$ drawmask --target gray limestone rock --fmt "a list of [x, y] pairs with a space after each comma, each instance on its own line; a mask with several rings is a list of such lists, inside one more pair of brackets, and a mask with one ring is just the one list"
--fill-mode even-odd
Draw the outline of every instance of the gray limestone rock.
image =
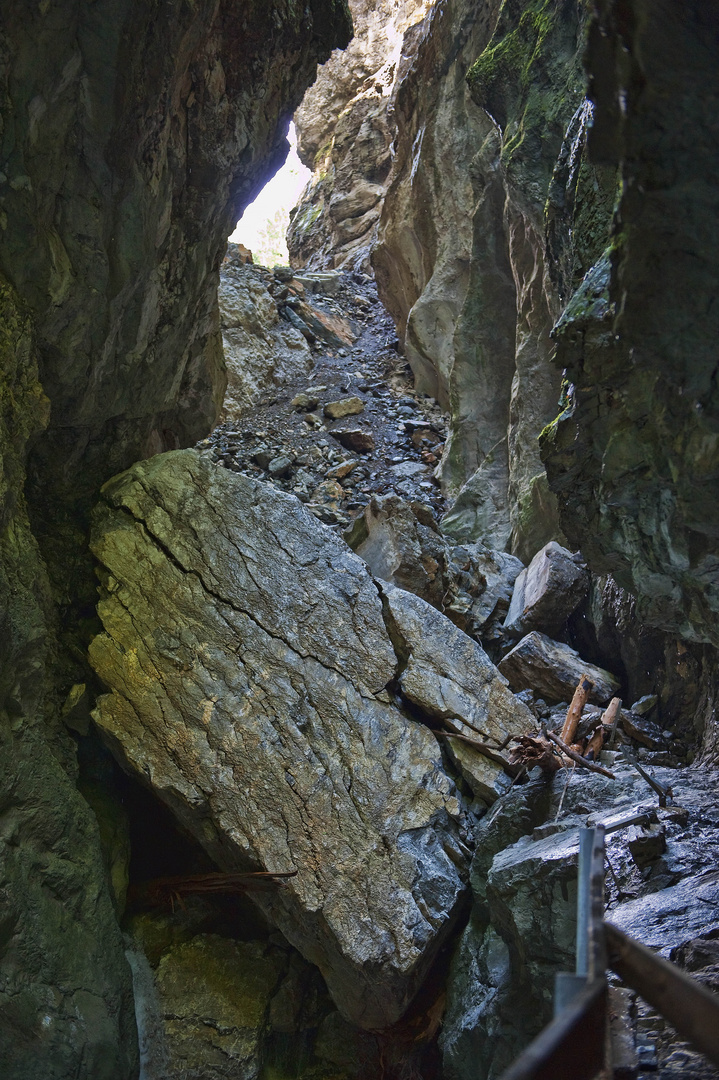
[[312, 268], [326, 273], [303, 273], [298, 278], [315, 292], [333, 287], [328, 268], [369, 269], [369, 252], [374, 241], [391, 161], [393, 90], [412, 50], [416, 27], [432, 4], [427, 0], [351, 0], [350, 7], [354, 24], [354, 37], [346, 51], [335, 53], [322, 68], [295, 115], [300, 159], [314, 172], [289, 220], [288, 243], [292, 265]]
[[530, 689], [550, 703], [570, 701], [581, 676], [586, 673], [594, 685], [588, 700], [601, 704], [609, 701], [619, 691], [619, 683], [610, 672], [582, 660], [576, 651], [566, 644], [554, 641], [537, 631], [531, 631], [500, 661], [499, 668], [515, 691]]
[[[468, 729], [465, 733], [480, 741], [485, 740], [500, 748], [508, 736], [525, 734], [537, 730], [535, 716], [510, 690], [505, 679], [491, 662], [480, 646], [424, 600], [383, 582], [382, 591], [388, 607], [389, 623], [399, 654], [405, 658], [405, 665], [398, 678], [402, 693], [416, 706], [431, 717], [458, 721]], [[496, 755], [501, 765], [500, 752]]]
[[167, 1051], [167, 1061], [162, 1080], [257, 1080], [262, 1066], [262, 1040], [267, 1026], [270, 1000], [287, 966], [287, 953], [260, 942], [239, 942], [214, 935], [200, 935], [187, 942], [174, 946], [162, 957], [155, 975], [160, 1010], [164, 1021], [162, 1033]]
[[719, 924], [719, 874], [714, 868], [688, 878], [673, 886], [637, 899], [624, 902], [612, 908], [609, 920], [624, 932], [667, 957], [673, 949], [683, 946], [694, 938], [716, 934]]
[[396, 496], [373, 497], [367, 505], [360, 523], [346, 539], [367, 564], [373, 575], [421, 597], [446, 614], [453, 622], [467, 633], [480, 638], [493, 638], [500, 629], [501, 619], [508, 606], [514, 581], [523, 567], [519, 560], [503, 552], [493, 551], [482, 544], [456, 545], [440, 532], [433, 518], [422, 504], [405, 502]]
[[227, 256], [221, 268], [219, 293], [220, 321], [227, 374], [227, 386], [221, 420], [234, 420], [261, 401], [275, 387], [309, 372], [313, 366], [310, 348], [303, 335], [279, 316], [277, 306], [267, 287], [267, 277], [250, 264], [244, 264], [233, 253], [234, 245], [230, 245]]
[[[542, 454], [566, 535], [584, 554], [595, 571], [609, 573], [636, 598], [641, 621], [687, 640], [719, 644], [719, 502], [716, 497], [719, 450], [715, 421], [719, 400], [715, 376], [719, 313], [712, 301], [719, 279], [719, 219], [714, 181], [719, 153], [718, 131], [702, 119], [707, 102], [719, 96], [714, 10], [700, 2], [628, 0], [625, 18], [616, 24], [613, 4], [599, 5], [586, 56], [596, 113], [589, 144], [591, 157], [618, 167], [620, 182], [611, 245], [572, 297], [555, 329], [558, 367], [565, 368], [572, 395], [542, 438]], [[644, 91], [635, 98], [630, 88], [641, 85]], [[626, 113], [615, 105], [626, 98]]]
[[566, 621], [587, 594], [590, 582], [588, 571], [579, 554], [573, 554], [554, 541], [550, 541], [536, 554], [527, 568], [522, 571], [516, 580], [508, 614], [504, 624], [505, 629], [511, 633], [520, 636], [532, 630], [539, 630], [550, 636], [558, 634]]
[[397, 659], [385, 627], [379, 595], [361, 560], [289, 495], [216, 467], [195, 451], [178, 451], [138, 464], [106, 485], [95, 522], [93, 549], [103, 566], [100, 613], [106, 630], [91, 645], [91, 660], [110, 692], [99, 700], [95, 721], [119, 759], [155, 790], [222, 868], [257, 867], [298, 874], [257, 902], [308, 960], [318, 965], [341, 1012], [362, 1027], [381, 1028], [400, 1018], [452, 921], [464, 888], [453, 837], [459, 808], [432, 732], [375, 696], [396, 675]]
[[326, 403], [323, 410], [324, 415], [334, 420], [358, 414], [364, 411], [365, 405], [363, 400], [356, 396]]

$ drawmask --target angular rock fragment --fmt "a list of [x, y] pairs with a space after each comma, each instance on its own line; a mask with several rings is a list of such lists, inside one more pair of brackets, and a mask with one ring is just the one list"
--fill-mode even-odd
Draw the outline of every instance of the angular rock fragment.
[[550, 541], [536, 554], [527, 568], [522, 571], [516, 580], [509, 611], [504, 625], [506, 630], [519, 636], [536, 629], [550, 635], [558, 634], [566, 621], [586, 595], [589, 587], [589, 576], [586, 566], [578, 554], [573, 554], [554, 541]]
[[514, 580], [523, 567], [519, 560], [505, 553], [492, 551], [480, 543], [455, 546], [440, 532], [430, 511], [421, 503], [408, 503], [395, 496], [374, 497], [368, 503], [359, 527], [347, 541], [369, 566], [373, 575], [418, 595], [447, 614], [465, 633], [492, 639], [509, 603]]
[[367, 453], [372, 451], [375, 447], [374, 438], [371, 432], [363, 431], [360, 429], [351, 429], [342, 431], [332, 431], [331, 434], [341, 445], [350, 450], [361, 453]]
[[[512, 781], [503, 765], [488, 757], [472, 745], [464, 741], [450, 736], [445, 741], [448, 753], [476, 797], [489, 805], [511, 788]], [[475, 740], [481, 740], [481, 736], [460, 722], [451, 725], [457, 727], [459, 733]]]
[[364, 401], [356, 396], [351, 397], [327, 403], [324, 407], [323, 411], [325, 416], [331, 419], [338, 419], [352, 415], [356, 415], [364, 411]]
[[291, 400], [290, 405], [300, 411], [311, 411], [317, 407], [319, 400], [316, 395], [305, 392], [301, 392]]
[[622, 710], [621, 720], [624, 730], [631, 738], [652, 750], [657, 750], [665, 747], [667, 741], [660, 727], [646, 717], [635, 714], [631, 711]]
[[458, 719], [470, 729], [468, 733], [499, 748], [511, 737], [537, 730], [536, 719], [525, 704], [516, 698], [501, 675], [478, 644], [422, 599], [383, 582], [382, 591], [388, 606], [390, 625], [398, 652], [407, 659], [399, 678], [400, 689], [408, 699], [430, 716], [441, 719]]
[[536, 630], [524, 637], [500, 662], [499, 669], [515, 691], [530, 689], [550, 703], [570, 700], [581, 677], [585, 672], [594, 685], [589, 695], [589, 701], [602, 704], [618, 693], [619, 682], [606, 670], [587, 663], [568, 645], [554, 641]]
[[464, 887], [454, 835], [458, 804], [433, 733], [375, 696], [394, 676], [398, 662], [384, 624], [380, 597], [363, 563], [294, 500], [271, 487], [215, 467], [194, 451], [177, 451], [140, 463], [105, 486], [95, 520], [93, 549], [103, 567], [100, 613], [106, 630], [91, 645], [92, 664], [111, 692], [99, 699], [95, 721], [121, 762], [151, 786], [224, 870], [255, 868], [298, 873], [257, 903], [307, 959], [318, 965], [342, 1014], [361, 1026], [381, 1029], [401, 1017], [455, 915]]

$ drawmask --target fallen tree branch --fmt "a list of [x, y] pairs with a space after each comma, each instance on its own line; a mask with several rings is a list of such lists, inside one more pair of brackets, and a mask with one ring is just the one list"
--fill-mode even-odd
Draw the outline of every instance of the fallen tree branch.
[[599, 773], [611, 779], [616, 779], [616, 775], [604, 768], [584, 758], [578, 753], [565, 744], [559, 737], [552, 732], [548, 731], [543, 733], [571, 759], [581, 766], [591, 771]]

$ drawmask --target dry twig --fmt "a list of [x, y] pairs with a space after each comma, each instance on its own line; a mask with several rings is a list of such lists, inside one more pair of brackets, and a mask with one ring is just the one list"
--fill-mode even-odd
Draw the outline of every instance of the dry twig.
[[565, 744], [557, 735], [550, 731], [546, 731], [546, 736], [554, 743], [571, 759], [581, 766], [587, 769], [601, 774], [611, 779], [616, 779], [616, 776], [608, 770], [584, 758], [578, 753]]

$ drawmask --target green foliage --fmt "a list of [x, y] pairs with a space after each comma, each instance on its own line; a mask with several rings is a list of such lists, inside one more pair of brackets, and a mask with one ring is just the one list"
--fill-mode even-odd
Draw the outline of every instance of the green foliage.
[[[557, 155], [567, 123], [584, 95], [585, 81], [581, 62], [582, 44], [586, 20], [586, 3], [568, 4], [560, 0], [504, 0], [493, 36], [487, 47], [468, 72], [467, 79], [473, 99], [492, 115], [503, 131], [502, 161], [509, 171], [522, 171], [521, 185], [543, 199], [542, 187], [549, 184], [549, 169]], [[528, 166], [534, 176], [524, 175]]]
[[259, 231], [259, 241], [253, 245], [253, 255], [254, 261], [266, 266], [287, 265], [289, 261], [289, 256], [285, 237], [289, 222], [289, 213], [284, 207], [277, 210], [272, 218], [267, 220], [266, 225]]

